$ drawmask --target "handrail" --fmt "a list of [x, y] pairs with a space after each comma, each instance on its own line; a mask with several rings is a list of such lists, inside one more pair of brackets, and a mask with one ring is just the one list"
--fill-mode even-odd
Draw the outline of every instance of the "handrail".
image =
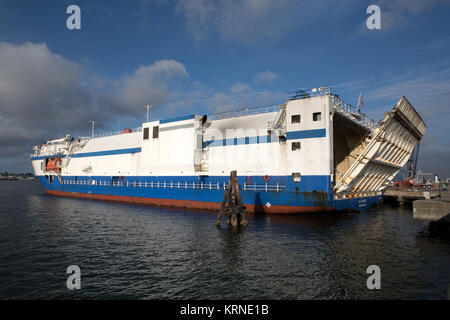
[[[95, 135], [91, 138], [97, 138], [110, 136], [117, 135], [126, 134], [130, 134], [127, 132], [122, 131], [124, 130], [118, 130], [116, 131], [108, 132], [97, 134], [93, 134]], [[143, 131], [142, 130], [142, 126], [139, 126], [139, 127], [132, 129], [132, 132], [130, 133], [137, 132]]]
[[[131, 181], [116, 180], [118, 181], [89, 179], [82, 180], [68, 179], [61, 178], [61, 184], [68, 185], [81, 185], [102, 186], [125, 187], [155, 188], [176, 189], [192, 189], [215, 190], [224, 190], [229, 186], [225, 182], [207, 183], [184, 182], [150, 181], [135, 180]], [[246, 191], [276, 191], [278, 192], [286, 190], [286, 186], [278, 183], [276, 184], [248, 184], [244, 183], [239, 189]]]
[[318, 88], [307, 88], [299, 89], [287, 92], [287, 98], [288, 100], [292, 100], [303, 99], [317, 96], [321, 96], [330, 95], [332, 90], [328, 87], [320, 87]]
[[273, 105], [269, 105], [262, 107], [261, 106], [257, 107], [241, 109], [234, 110], [217, 114], [211, 115], [208, 117], [212, 120], [217, 120], [230, 118], [248, 115], [264, 113], [280, 111], [278, 110], [285, 104], [271, 104]]
[[[94, 136], [93, 137], [89, 136], [77, 137], [73, 139], [78, 140], [80, 140], [80, 142], [94, 138], [99, 138], [112, 136], [117, 135], [125, 134], [129, 134], [129, 132], [124, 132], [124, 130], [119, 130], [117, 131], [107, 132], [98, 134], [94, 134]], [[42, 153], [42, 149], [41, 145], [37, 145], [32, 147], [34, 152], [31, 155], [31, 157], [42, 156], [51, 156], [64, 155], [67, 154], [63, 152], [57, 153], [48, 153], [48, 149], [46, 154]], [[141, 132], [142, 130], [142, 126], [132, 129], [131, 133], [136, 132]], [[64, 142], [65, 144], [69, 144], [70, 146], [70, 142]]]
[[365, 127], [367, 127], [372, 131], [381, 126], [376, 122], [362, 113], [357, 112], [355, 107], [340, 100], [339, 96], [335, 96], [336, 100], [335, 99], [334, 109], [345, 115], [345, 116], [358, 123]]

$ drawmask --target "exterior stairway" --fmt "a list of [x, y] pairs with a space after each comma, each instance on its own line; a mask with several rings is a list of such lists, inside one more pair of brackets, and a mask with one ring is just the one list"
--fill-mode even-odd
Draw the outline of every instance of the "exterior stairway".
[[277, 135], [279, 137], [286, 136], [286, 126], [285, 122], [286, 118], [286, 105], [284, 104], [285, 105], [281, 105], [280, 109], [277, 115], [273, 121], [268, 122], [268, 131], [273, 133]]

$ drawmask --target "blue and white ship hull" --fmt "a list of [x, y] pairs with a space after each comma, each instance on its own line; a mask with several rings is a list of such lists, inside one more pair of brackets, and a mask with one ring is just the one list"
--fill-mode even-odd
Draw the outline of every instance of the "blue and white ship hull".
[[309, 92], [299, 91], [290, 96], [286, 104], [207, 117], [195, 115], [143, 123], [137, 130], [126, 130], [117, 134], [80, 138], [65, 137], [35, 147], [32, 161], [35, 172], [48, 194], [83, 198], [210, 210], [219, 210], [228, 183], [230, 171], [237, 170], [242, 199], [249, 210], [256, 213], [284, 214], [341, 210], [364, 210], [381, 200], [381, 192], [408, 160], [413, 149], [425, 132], [425, 124], [404, 96], [380, 125], [353, 111], [327, 89], [320, 88]]

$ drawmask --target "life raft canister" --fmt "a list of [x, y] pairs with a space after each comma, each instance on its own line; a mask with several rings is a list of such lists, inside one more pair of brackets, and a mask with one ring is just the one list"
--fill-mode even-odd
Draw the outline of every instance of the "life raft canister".
[[269, 175], [265, 175], [263, 178], [265, 182], [268, 182], [270, 180], [270, 176]]

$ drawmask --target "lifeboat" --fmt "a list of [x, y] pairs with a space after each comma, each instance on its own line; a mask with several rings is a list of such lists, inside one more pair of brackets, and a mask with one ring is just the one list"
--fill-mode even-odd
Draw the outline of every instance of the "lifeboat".
[[47, 162], [47, 170], [50, 171], [58, 171], [59, 167], [60, 162], [61, 164], [61, 159], [52, 159]]

